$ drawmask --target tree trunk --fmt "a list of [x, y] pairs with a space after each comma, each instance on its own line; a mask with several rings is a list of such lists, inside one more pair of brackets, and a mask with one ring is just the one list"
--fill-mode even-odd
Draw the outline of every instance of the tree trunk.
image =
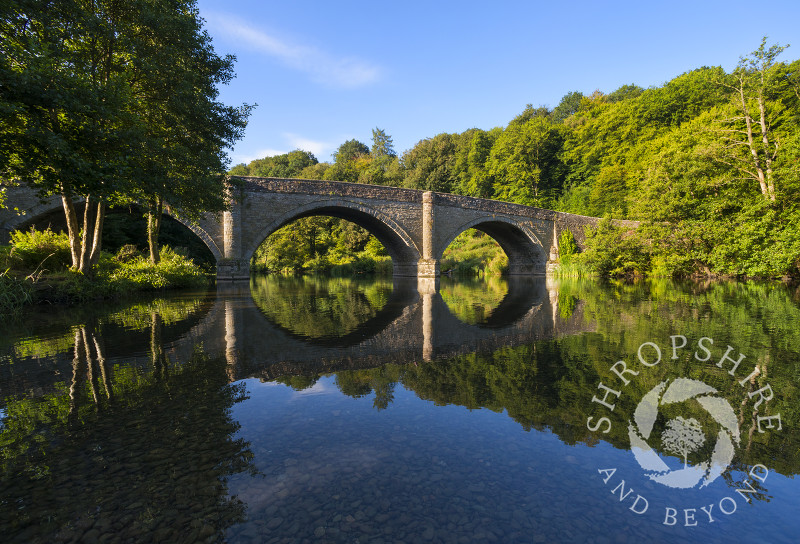
[[89, 257], [89, 252], [90, 226], [91, 196], [87, 194], [85, 201], [82, 230], [82, 235], [80, 245], [80, 255], [78, 271], [86, 276], [90, 270]]
[[147, 227], [148, 235], [148, 240], [151, 263], [156, 264], [160, 263], [160, 253], [158, 241], [163, 210], [163, 199], [160, 197], [156, 197], [150, 203], [148, 214], [148, 223]]
[[766, 166], [765, 173], [767, 193], [768, 198], [774, 202], [776, 199], [772, 167], [773, 152], [777, 152], [777, 143], [774, 144], [775, 150], [772, 150], [769, 140], [769, 129], [766, 118], [766, 108], [762, 92], [759, 92], [758, 101], [760, 116], [760, 123], [765, 166]]
[[91, 346], [88, 339], [86, 328], [82, 327], [81, 329], [82, 339], [87, 367], [87, 380], [90, 386], [90, 389], [92, 393], [95, 406], [97, 409], [99, 402], [98, 388], [96, 378], [94, 374], [93, 361]]
[[69, 390], [68, 425], [72, 426], [76, 423], [78, 414], [78, 404], [80, 396], [80, 374], [82, 343], [82, 339], [81, 330], [75, 331], [74, 357], [72, 363], [72, 368], [73, 372]]
[[78, 269], [80, 265], [80, 234], [78, 225], [76, 209], [71, 197], [67, 192], [63, 184], [61, 193], [62, 199], [62, 203], [66, 220], [71, 252], [72, 266], [73, 269]]
[[[762, 195], [766, 198], [770, 198], [766, 177], [764, 171], [754, 139], [753, 128], [753, 119], [747, 106], [747, 100], [745, 96], [745, 85], [744, 80], [740, 80], [739, 97], [741, 107], [746, 125], [746, 132], [748, 147], [752, 158], [755, 171]], [[762, 131], [762, 137], [766, 138], [766, 136]]]
[[99, 260], [100, 252], [102, 248], [102, 236], [105, 212], [105, 203], [101, 200], [97, 203], [96, 208], [95, 223], [91, 251], [89, 257], [89, 266], [93, 269]]

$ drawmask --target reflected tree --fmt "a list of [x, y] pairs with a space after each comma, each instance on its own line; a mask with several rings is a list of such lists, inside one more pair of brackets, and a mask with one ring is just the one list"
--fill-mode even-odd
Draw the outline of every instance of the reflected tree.
[[29, 542], [95, 538], [111, 532], [135, 540], [146, 534], [160, 541], [173, 541], [183, 538], [193, 541], [222, 541], [227, 527], [244, 519], [245, 504], [227, 494], [226, 478], [240, 472], [256, 473], [248, 443], [234, 436], [240, 427], [231, 417], [231, 407], [247, 398], [246, 385], [228, 383], [225, 358], [211, 358], [200, 350], [183, 363], [171, 363], [164, 355], [162, 336], [163, 321], [158, 313], [151, 314], [151, 371], [120, 363], [108, 369], [101, 330], [88, 326], [76, 328], [72, 375], [69, 384], [58, 384], [56, 391], [37, 398], [3, 398], [7, 415], [0, 430], [3, 487], [0, 491], [0, 521], [9, 542]]

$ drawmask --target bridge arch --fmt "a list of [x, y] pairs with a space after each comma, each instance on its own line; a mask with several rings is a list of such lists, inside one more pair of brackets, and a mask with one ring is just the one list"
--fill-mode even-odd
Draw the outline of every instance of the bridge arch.
[[[20, 230], [24, 230], [40, 222], [45, 217], [59, 213], [63, 214], [63, 204], [60, 196], [55, 196], [48, 199], [39, 201], [33, 205], [21, 211], [24, 213], [10, 218], [3, 223], [3, 229], [9, 233]], [[200, 225], [188, 220], [166, 206], [163, 213], [181, 224], [197, 236], [211, 252], [216, 262], [222, 258], [222, 252], [211, 235]], [[83, 200], [75, 200], [75, 204], [79, 206], [83, 204]]]
[[437, 257], [441, 259], [443, 252], [453, 241], [458, 235], [471, 228], [481, 231], [488, 235], [499, 244], [509, 259], [509, 275], [520, 275], [545, 274], [548, 257], [545, 247], [533, 231], [522, 223], [500, 216], [477, 218], [462, 224], [452, 231], [439, 251]]
[[391, 257], [395, 273], [408, 267], [416, 267], [421, 252], [413, 239], [399, 224], [386, 214], [357, 202], [340, 199], [333, 200], [325, 199], [307, 203], [285, 213], [259, 228], [252, 237], [249, 246], [243, 248], [242, 257], [249, 262], [257, 249], [270, 235], [282, 227], [298, 219], [315, 216], [330, 216], [350, 221], [364, 228], [381, 242]]

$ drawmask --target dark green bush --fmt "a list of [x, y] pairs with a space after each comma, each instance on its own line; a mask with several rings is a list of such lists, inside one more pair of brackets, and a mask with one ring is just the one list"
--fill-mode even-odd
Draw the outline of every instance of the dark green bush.
[[114, 258], [119, 262], [123, 263], [127, 263], [132, 261], [141, 255], [141, 253], [138, 249], [136, 245], [132, 244], [126, 244], [121, 246]]

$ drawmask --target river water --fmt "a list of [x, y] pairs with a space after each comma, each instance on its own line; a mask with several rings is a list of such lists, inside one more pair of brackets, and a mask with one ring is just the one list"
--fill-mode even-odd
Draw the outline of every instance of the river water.
[[35, 308], [19, 321], [4, 321], [0, 334], [0, 525], [4, 542], [597, 542], [799, 542], [800, 534], [800, 318], [800, 292], [778, 284], [640, 282], [631, 284], [576, 280], [531, 279], [422, 282], [260, 276], [203, 293], [182, 293], [77, 308]]

